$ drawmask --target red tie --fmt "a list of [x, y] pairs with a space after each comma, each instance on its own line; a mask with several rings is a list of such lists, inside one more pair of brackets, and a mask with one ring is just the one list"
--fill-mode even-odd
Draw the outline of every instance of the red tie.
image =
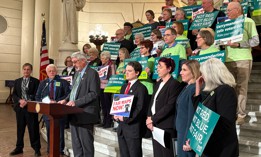
[[52, 101], [54, 98], [54, 81], [51, 81], [50, 88], [49, 96]]
[[128, 94], [128, 91], [129, 93], [131, 83], [129, 81], [128, 84], [124, 93], [124, 94]]

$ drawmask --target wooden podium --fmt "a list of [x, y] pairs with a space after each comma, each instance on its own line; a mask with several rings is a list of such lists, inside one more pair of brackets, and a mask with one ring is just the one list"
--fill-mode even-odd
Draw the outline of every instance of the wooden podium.
[[50, 144], [49, 151], [49, 156], [52, 157], [59, 157], [60, 155], [59, 144], [60, 146], [60, 132], [59, 119], [63, 118], [65, 115], [70, 114], [79, 113], [83, 112], [83, 109], [77, 107], [73, 107], [60, 104], [56, 103], [45, 103], [33, 101], [28, 101], [27, 107], [28, 106], [27, 110], [30, 112], [34, 112], [43, 114], [48, 115], [48, 116], [50, 120], [50, 135], [49, 140]]

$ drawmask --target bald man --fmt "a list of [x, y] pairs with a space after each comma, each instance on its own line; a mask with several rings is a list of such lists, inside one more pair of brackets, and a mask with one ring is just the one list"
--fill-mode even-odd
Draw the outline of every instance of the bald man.
[[120, 43], [121, 43], [121, 44], [120, 48], [124, 48], [123, 47], [127, 49], [128, 49], [129, 53], [131, 53], [134, 49], [135, 48], [133, 42], [133, 41], [126, 40], [124, 37], [125, 36], [125, 32], [124, 29], [118, 29], [115, 34], [117, 42]]
[[[245, 112], [247, 97], [248, 83], [252, 67], [252, 47], [254, 47], [258, 45], [260, 41], [259, 42], [258, 34], [256, 28], [255, 22], [251, 19], [247, 17], [245, 17], [244, 24], [243, 39], [242, 41], [233, 43], [229, 41], [226, 46], [226, 65], [235, 78], [237, 83], [236, 87], [236, 91], [238, 95], [238, 109], [237, 113], [238, 117], [236, 123], [241, 126], [245, 122], [246, 112]], [[239, 2], [231, 2], [228, 4], [227, 11], [227, 15], [229, 19], [235, 19], [243, 16], [243, 12], [242, 7]]]

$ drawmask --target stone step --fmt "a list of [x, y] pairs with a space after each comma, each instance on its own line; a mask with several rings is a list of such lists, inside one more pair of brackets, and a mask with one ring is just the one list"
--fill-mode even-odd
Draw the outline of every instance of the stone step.
[[261, 70], [260, 69], [258, 70], [252, 70], [250, 76], [251, 79], [260, 79], [261, 74]]
[[261, 99], [261, 88], [248, 88], [248, 99]]
[[[100, 127], [95, 127], [95, 135], [99, 136], [106, 139], [112, 140], [117, 142], [118, 141], [117, 134], [118, 133], [114, 132], [112, 128], [104, 129]], [[143, 138], [142, 141], [142, 147], [144, 148], [152, 151], [153, 150], [152, 146], [152, 142], [151, 138], [149, 139], [147, 139]]]
[[261, 62], [253, 62], [252, 68], [253, 70], [257, 70], [261, 69]]
[[261, 99], [254, 99], [248, 98], [246, 106], [246, 110], [251, 111], [261, 111]]
[[254, 111], [256, 112], [250, 111], [249, 110], [248, 114], [250, 117], [251, 118], [249, 122], [252, 123], [256, 123], [261, 124], [261, 112], [259, 111]]
[[242, 136], [247, 137], [251, 137], [259, 139], [261, 139], [261, 124], [255, 123], [246, 123], [240, 126], [240, 131], [239, 135], [240, 137]]
[[[102, 154], [115, 157], [118, 156], [119, 156], [119, 149], [118, 144], [117, 133], [111, 130], [113, 128], [105, 129], [99, 127], [95, 127], [94, 143], [95, 151]], [[142, 139], [142, 143], [143, 155], [145, 157], [149, 157], [153, 156], [153, 152], [152, 143], [151, 139]], [[67, 134], [66, 139], [66, 146], [69, 153], [71, 148], [72, 148], [71, 143], [71, 134], [69, 130], [67, 130], [66, 129], [65, 134]], [[107, 133], [107, 137], [106, 135]]]
[[255, 154], [261, 155], [261, 143], [260, 138], [250, 137], [241, 136], [238, 138], [239, 142], [239, 148], [240, 152], [242, 152], [249, 153], [254, 155]]

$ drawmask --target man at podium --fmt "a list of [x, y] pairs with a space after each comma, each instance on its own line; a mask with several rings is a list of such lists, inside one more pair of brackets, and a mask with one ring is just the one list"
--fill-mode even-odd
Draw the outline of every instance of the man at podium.
[[75, 67], [77, 72], [74, 78], [72, 90], [70, 94], [66, 99], [57, 103], [65, 104], [68, 106], [75, 106], [81, 108], [83, 108], [84, 112], [76, 114], [69, 115], [69, 119], [71, 132], [72, 145], [73, 149], [74, 157], [94, 157], [94, 139], [93, 134], [94, 128], [94, 124], [99, 121], [99, 105], [100, 85], [100, 81], [98, 73], [94, 70], [88, 66], [87, 61], [86, 55], [80, 52], [76, 52], [71, 55], [73, 64]]
[[[46, 70], [48, 78], [42, 81], [41, 82], [38, 88], [36, 96], [36, 101], [38, 101], [48, 103], [55, 103], [67, 97], [70, 92], [69, 83], [65, 80], [61, 79], [57, 74], [57, 67], [53, 64], [49, 64], [46, 68]], [[64, 153], [65, 142], [64, 141], [64, 135], [65, 119], [63, 118], [64, 119], [60, 119], [60, 154], [63, 155]], [[48, 144], [47, 151], [49, 154], [50, 140], [50, 121], [47, 115], [43, 115], [43, 118], [46, 126], [47, 134], [47, 140]]]

